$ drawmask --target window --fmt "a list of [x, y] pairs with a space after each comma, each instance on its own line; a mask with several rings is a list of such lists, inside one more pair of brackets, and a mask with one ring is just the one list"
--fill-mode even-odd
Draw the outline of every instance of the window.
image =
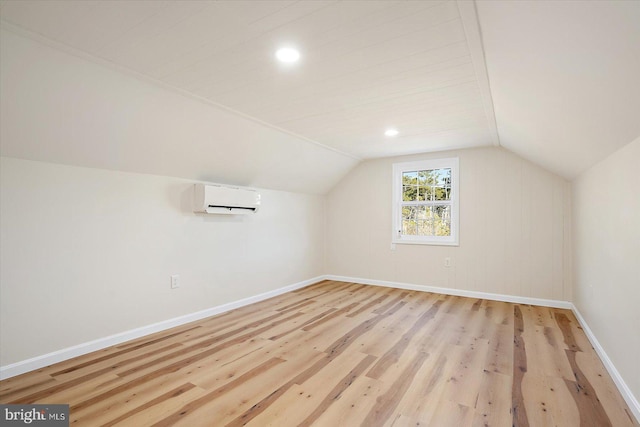
[[459, 220], [458, 177], [458, 158], [439, 159], [393, 164], [393, 210], [392, 243], [448, 245], [458, 245]]

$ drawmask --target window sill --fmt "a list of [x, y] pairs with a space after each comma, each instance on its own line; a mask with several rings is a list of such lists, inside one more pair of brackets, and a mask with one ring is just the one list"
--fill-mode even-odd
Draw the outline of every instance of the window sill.
[[455, 241], [425, 241], [415, 240], [393, 239], [392, 244], [416, 245], [442, 246], [459, 246], [459, 242]]

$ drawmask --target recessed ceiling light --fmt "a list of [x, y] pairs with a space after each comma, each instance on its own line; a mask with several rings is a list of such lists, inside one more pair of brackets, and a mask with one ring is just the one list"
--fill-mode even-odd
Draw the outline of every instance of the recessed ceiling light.
[[394, 137], [398, 135], [399, 133], [398, 129], [390, 128], [386, 130], [384, 134], [389, 137]]
[[293, 48], [281, 48], [276, 52], [276, 56], [279, 61], [286, 63], [290, 63], [297, 62], [300, 57], [299, 51]]

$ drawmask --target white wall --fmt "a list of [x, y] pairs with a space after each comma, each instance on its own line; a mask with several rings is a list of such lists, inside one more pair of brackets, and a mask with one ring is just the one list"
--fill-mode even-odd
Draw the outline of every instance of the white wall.
[[574, 211], [574, 303], [636, 398], [640, 398], [640, 291], [640, 137], [580, 175], [572, 184]]
[[[567, 301], [571, 299], [570, 238], [570, 189], [567, 181], [500, 148], [484, 148], [364, 161], [348, 174], [327, 196], [327, 238], [326, 269], [329, 274], [385, 281]], [[397, 245], [396, 250], [391, 250], [391, 200], [392, 164], [396, 162], [458, 155], [460, 162], [460, 243], [458, 247], [416, 245]], [[453, 267], [444, 268], [444, 257], [452, 257]]]
[[[0, 167], [0, 365], [5, 365], [106, 336], [254, 295], [322, 275], [324, 197], [276, 191], [262, 190], [262, 207], [257, 214], [248, 216], [208, 216], [193, 213], [191, 208], [192, 180], [59, 165], [2, 157]], [[170, 274], [180, 274], [182, 288], [170, 290]]]

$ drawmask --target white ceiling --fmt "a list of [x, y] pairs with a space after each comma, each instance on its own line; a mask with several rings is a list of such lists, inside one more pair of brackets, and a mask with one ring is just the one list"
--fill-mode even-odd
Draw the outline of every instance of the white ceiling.
[[640, 1], [483, 1], [477, 3], [492, 96], [501, 144], [524, 157], [570, 179], [600, 160], [640, 136]]
[[[456, 1], [56, 1], [20, 1], [1, 2], [2, 20], [48, 38], [240, 112], [288, 131], [361, 158], [496, 144], [495, 126], [483, 59], [470, 49], [467, 32], [479, 40], [474, 9], [464, 5], [468, 15], [466, 24]], [[297, 46], [303, 59], [292, 67], [274, 62], [274, 51], [283, 44]], [[399, 128], [401, 135], [391, 141], [382, 134], [387, 126]]]
[[[0, 12], [4, 27], [47, 40], [151, 80], [227, 108], [302, 141], [313, 141], [357, 159], [478, 146], [501, 145], [569, 178], [640, 135], [640, 2], [628, 2], [418, 1], [0, 1]], [[291, 67], [274, 62], [274, 50], [283, 45], [297, 46], [303, 55], [301, 61]], [[395, 138], [383, 137], [387, 126], [397, 127], [401, 134]]]

